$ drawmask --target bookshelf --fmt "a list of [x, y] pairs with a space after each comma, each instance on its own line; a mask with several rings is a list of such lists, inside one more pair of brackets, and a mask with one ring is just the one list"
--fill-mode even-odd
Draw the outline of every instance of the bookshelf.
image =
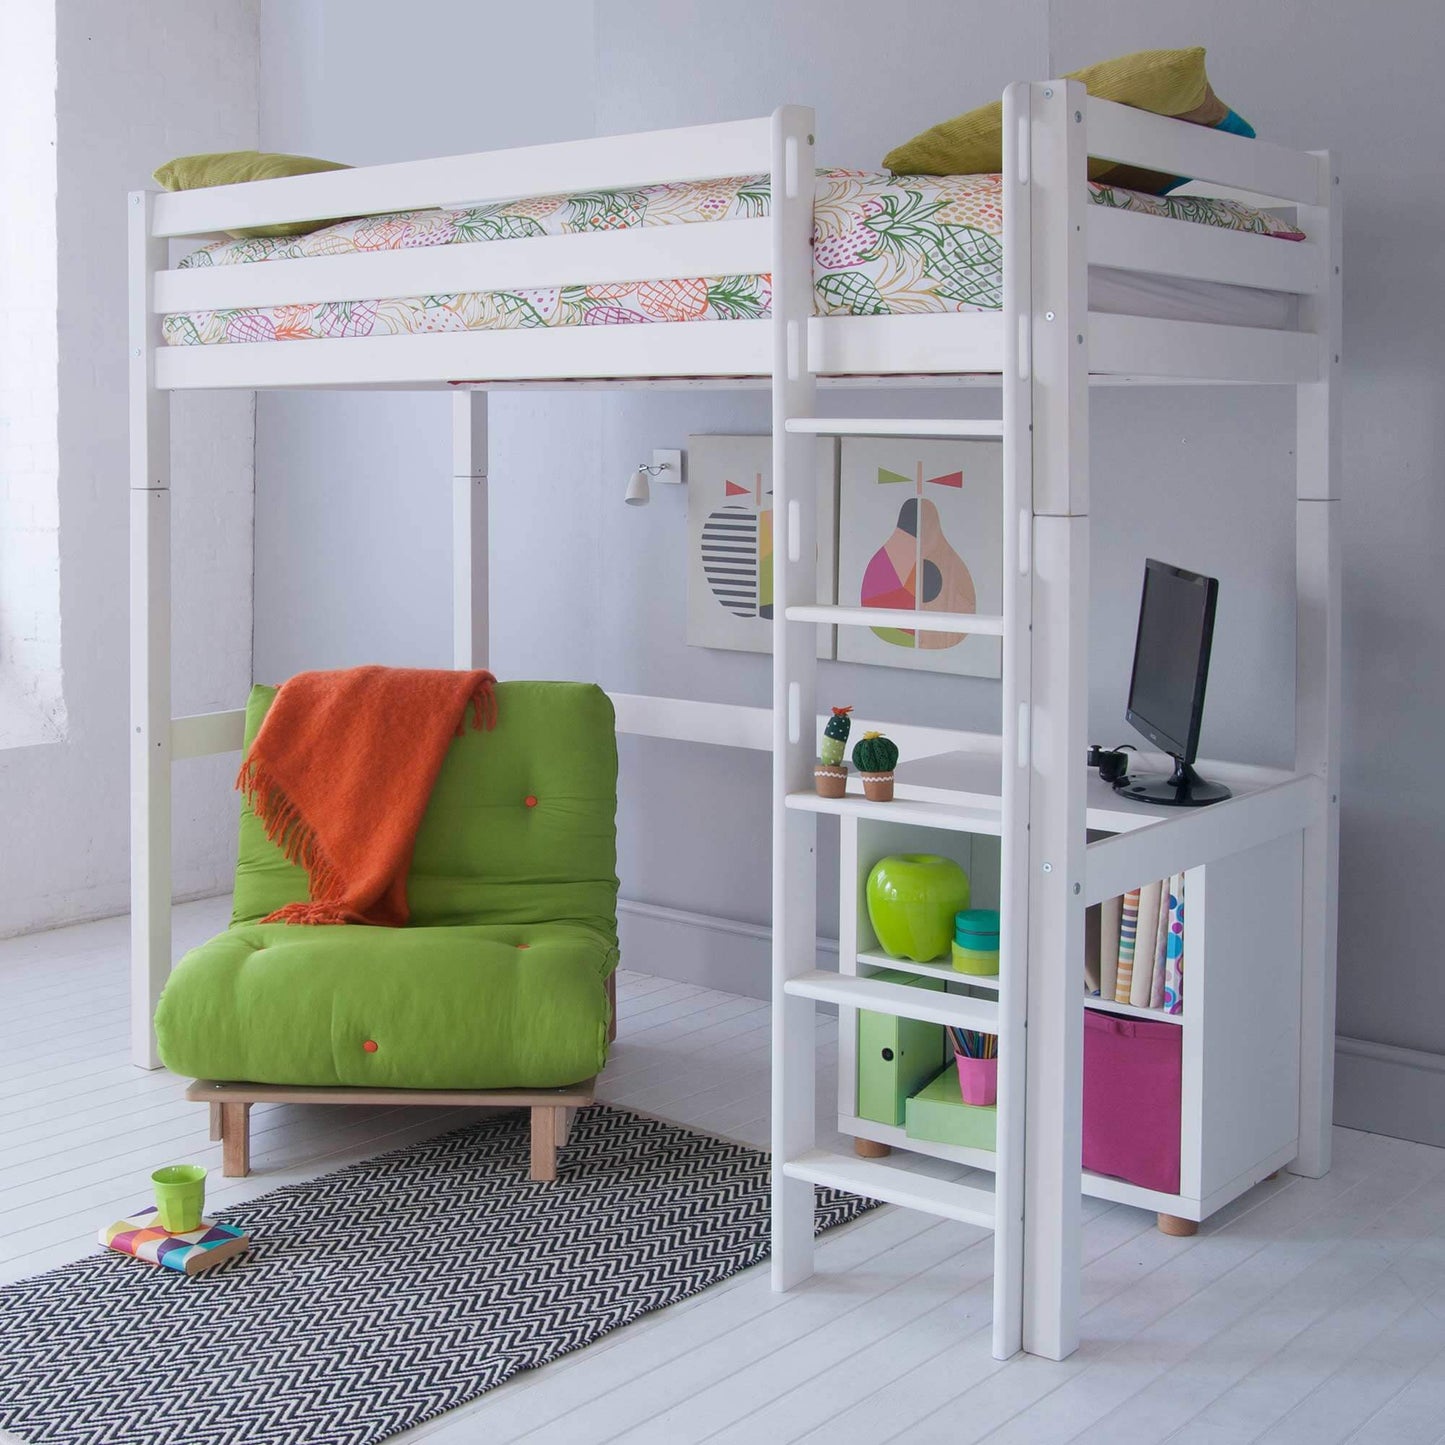
[[[1184, 1011], [1176, 1015], [1084, 996], [1082, 978], [1077, 981], [1080, 1010], [1171, 1025], [1181, 1032], [1180, 1187], [1171, 1194], [1085, 1171], [1084, 1193], [1187, 1221], [1200, 1221], [1294, 1158], [1298, 1151], [1303, 839], [1299, 830], [1283, 829], [1256, 842], [1248, 829], [1232, 829], [1230, 846], [1199, 845], [1209, 860], [1186, 870], [1186, 933]], [[948, 959], [919, 963], [890, 957], [879, 948], [867, 916], [864, 888], [873, 863], [890, 852], [927, 851], [954, 858], [970, 875], [974, 907], [997, 907], [999, 886], [998, 755], [974, 752], [942, 755], [899, 765], [896, 804], [870, 804], [860, 797], [815, 801], [818, 811], [836, 811], [840, 830], [840, 970], [865, 977], [884, 969], [943, 981], [948, 992], [996, 998], [999, 982], [957, 973]], [[839, 1129], [868, 1144], [993, 1170], [993, 1152], [912, 1138], [904, 1128], [857, 1117], [857, 1010], [841, 1008], [840, 1018]], [[1169, 874], [1174, 816], [1121, 798], [1091, 774], [1086, 810], [1091, 843], [1137, 832], [1141, 846], [1158, 833], [1159, 877]], [[1284, 771], [1211, 762], [1206, 775], [1224, 780], [1241, 796], [1279, 796], [1293, 777]]]

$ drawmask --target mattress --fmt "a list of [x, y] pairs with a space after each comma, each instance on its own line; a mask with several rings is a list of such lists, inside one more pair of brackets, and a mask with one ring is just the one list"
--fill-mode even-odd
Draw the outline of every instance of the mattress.
[[[815, 314], [845, 316], [991, 311], [1002, 308], [1002, 178], [995, 174], [923, 178], [833, 169], [818, 172], [813, 250]], [[170, 345], [207, 345], [479, 330], [756, 319], [769, 315], [772, 285], [764, 273], [550, 287], [178, 313], [163, 317], [163, 334]], [[347, 219], [301, 237], [232, 239], [206, 245], [183, 258], [180, 267], [219, 266], [721, 220], [758, 218], [769, 211], [768, 177], [746, 176]], [[1091, 269], [1090, 307], [1133, 314], [1280, 327], [1292, 325], [1294, 301], [1277, 293]], [[1090, 182], [1090, 203], [1293, 241], [1303, 236], [1277, 217], [1232, 200], [1198, 197], [1157, 197]]]

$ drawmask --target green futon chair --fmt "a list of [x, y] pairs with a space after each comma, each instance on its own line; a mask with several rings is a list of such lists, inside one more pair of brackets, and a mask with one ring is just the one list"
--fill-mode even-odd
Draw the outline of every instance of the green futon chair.
[[[417, 838], [408, 886], [411, 919], [407, 928], [262, 924], [261, 917], [308, 894], [308, 877], [269, 840], [249, 807], [243, 806], [231, 927], [178, 962], [155, 1015], [161, 1057], [169, 1070], [196, 1078], [187, 1096], [211, 1104], [212, 1138], [221, 1138], [226, 1175], [248, 1173], [248, 1113], [252, 1102], [396, 1103], [523, 1107], [532, 1109], [532, 1178], [551, 1179], [573, 1110], [591, 1101], [592, 1081], [605, 1064], [615, 1016], [614, 970], [617, 964], [615, 824], [617, 762], [613, 706], [598, 686], [571, 683], [511, 682], [496, 685], [497, 725], [491, 732], [468, 730], [451, 745]], [[257, 686], [247, 703], [246, 746], [260, 726], [276, 689]]]

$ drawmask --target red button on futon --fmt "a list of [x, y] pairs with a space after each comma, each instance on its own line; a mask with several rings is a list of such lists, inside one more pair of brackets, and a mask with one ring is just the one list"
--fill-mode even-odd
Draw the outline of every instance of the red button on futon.
[[365, 1052], [370, 1053], [375, 1053], [378, 1049], [378, 1045], [375, 1040], [368, 1039], [364, 1041], [362, 1046]]
[[526, 807], [533, 808], [537, 806], [538, 800], [535, 795], [527, 795], [524, 801]]

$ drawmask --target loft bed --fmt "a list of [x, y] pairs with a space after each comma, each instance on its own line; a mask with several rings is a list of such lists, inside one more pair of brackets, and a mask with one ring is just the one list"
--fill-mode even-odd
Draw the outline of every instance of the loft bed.
[[[135, 1063], [158, 1067], [150, 1019], [170, 968], [170, 770], [173, 762], [241, 747], [242, 712], [171, 717], [169, 394], [205, 388], [424, 388], [454, 391], [454, 665], [487, 662], [487, 390], [515, 386], [770, 386], [772, 397], [776, 623], [772, 710], [614, 694], [619, 731], [773, 754], [773, 1282], [785, 1290], [812, 1272], [814, 1184], [830, 1184], [994, 1230], [994, 1352], [1066, 1357], [1078, 1344], [1081, 1211], [1082, 974], [1085, 907], [1142, 881], [1291, 839], [1297, 855], [1298, 1075], [1288, 1102], [1293, 1133], [1265, 1162], [1315, 1176], [1329, 1168], [1338, 818], [1339, 602], [1338, 518], [1339, 188], [1328, 157], [1225, 134], [1090, 98], [1077, 81], [1015, 83], [1005, 91], [998, 292], [973, 309], [894, 314], [818, 314], [812, 239], [817, 182], [812, 111], [789, 105], [762, 119], [349, 170], [174, 194], [130, 194], [132, 918], [132, 1038]], [[1234, 769], [1232, 801], [1162, 818], [1088, 795], [1085, 768], [1090, 384], [1272, 383], [1297, 389], [1296, 759], [1291, 770]], [[1002, 444], [1005, 581], [1001, 616], [916, 614], [914, 625], [1002, 637], [1003, 735], [890, 725], [906, 756], [936, 769], [912, 783], [905, 768], [895, 804], [814, 794], [815, 627], [887, 624], [893, 613], [817, 602], [811, 450], [818, 435], [962, 437]], [[999, 1034], [1001, 1063], [994, 1189], [987, 1191], [896, 1162], [836, 1155], [815, 1148], [814, 1009], [835, 1004], [846, 1032], [860, 1008], [917, 1018], [919, 992], [875, 980], [845, 950], [837, 972], [817, 968], [815, 836], [819, 812], [862, 826], [882, 821], [998, 837], [1002, 968], [995, 1002], [933, 994], [935, 1016]], [[674, 224], [504, 236], [484, 244], [433, 244], [251, 256], [229, 253], [171, 266], [170, 242], [276, 223], [484, 210], [498, 202], [710, 181], [754, 177], [766, 203]], [[715, 277], [770, 279], [769, 314], [620, 325], [535, 325], [357, 335], [247, 329], [256, 318], [371, 299], [515, 294]], [[1185, 176], [1261, 207], [1292, 207], [1300, 240], [1090, 201], [1087, 156]], [[817, 407], [822, 385], [996, 387], [1001, 415], [990, 420], [828, 418]], [[205, 339], [198, 316], [220, 313], [243, 320]], [[1263, 1178], [1258, 1161], [1219, 1197]]]

